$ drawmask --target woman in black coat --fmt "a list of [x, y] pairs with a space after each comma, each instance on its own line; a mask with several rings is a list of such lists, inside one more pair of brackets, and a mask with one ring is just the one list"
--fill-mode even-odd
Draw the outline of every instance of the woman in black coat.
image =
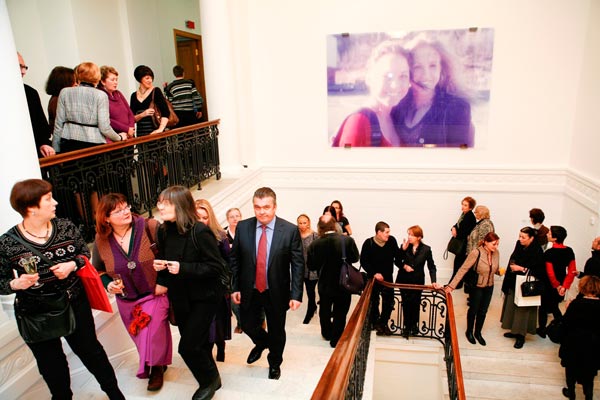
[[209, 329], [225, 293], [225, 289], [220, 278], [222, 271], [226, 270], [225, 262], [220, 254], [216, 237], [206, 225], [198, 221], [194, 200], [189, 190], [182, 186], [173, 186], [166, 189], [160, 194], [157, 207], [164, 222], [158, 233], [159, 256], [154, 262], [154, 267], [158, 272], [157, 283], [169, 288], [168, 293], [180, 334], [179, 353], [198, 382], [200, 387], [193, 395], [193, 399], [210, 399], [221, 385], [220, 375], [212, 355], [212, 345], [209, 341]]
[[545, 271], [544, 255], [541, 247], [536, 240], [537, 231], [530, 227], [523, 227], [519, 233], [519, 239], [516, 244], [513, 252], [510, 257], [509, 265], [506, 272], [502, 286], [502, 291], [504, 294], [504, 300], [502, 308], [501, 319], [503, 329], [510, 329], [510, 331], [505, 333], [504, 337], [516, 339], [514, 347], [518, 349], [523, 347], [526, 333], [536, 334], [537, 314], [538, 306], [519, 307], [514, 303], [516, 279], [516, 275], [524, 275], [528, 272], [538, 279], [542, 279], [544, 275]]
[[[400, 249], [400, 255], [396, 259], [396, 264], [399, 269], [395, 283], [425, 285], [425, 262], [427, 264], [432, 285], [437, 289], [443, 287], [436, 283], [436, 267], [432, 255], [430, 246], [422, 243], [423, 231], [420, 226], [416, 225], [407, 229], [408, 238], [403, 240], [403, 244]], [[418, 327], [419, 317], [419, 307], [422, 290], [402, 289], [401, 292], [402, 299], [403, 325], [402, 335], [407, 338], [411, 335], [416, 335], [419, 331]]]
[[600, 315], [600, 278], [593, 276], [586, 276], [579, 282], [579, 296], [571, 302], [563, 318], [563, 335], [559, 352], [561, 364], [565, 369], [567, 387], [563, 389], [563, 395], [571, 399], [575, 399], [575, 385], [577, 381], [583, 385], [583, 390], [586, 400], [591, 400], [593, 396], [593, 382], [600, 365], [600, 319], [596, 316]]
[[[476, 225], [476, 218], [473, 212], [473, 210], [476, 204], [476, 200], [469, 196], [466, 196], [461, 202], [461, 214], [458, 220], [451, 229], [452, 236], [459, 240], [463, 243], [462, 249], [455, 255], [453, 266], [453, 274], [450, 280], [452, 280], [466, 259], [467, 253], [467, 244], [468, 238], [471, 232]], [[456, 288], [459, 289], [463, 286], [463, 282], [461, 281]]]

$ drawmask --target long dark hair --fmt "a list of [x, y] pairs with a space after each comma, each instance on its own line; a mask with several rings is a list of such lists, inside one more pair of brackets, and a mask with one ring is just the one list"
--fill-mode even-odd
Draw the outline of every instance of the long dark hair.
[[159, 202], [167, 201], [174, 205], [176, 218], [175, 223], [180, 234], [184, 234], [188, 231], [191, 230], [197, 221], [197, 214], [194, 200], [191, 193], [187, 187], [177, 185], [169, 187], [159, 194]]

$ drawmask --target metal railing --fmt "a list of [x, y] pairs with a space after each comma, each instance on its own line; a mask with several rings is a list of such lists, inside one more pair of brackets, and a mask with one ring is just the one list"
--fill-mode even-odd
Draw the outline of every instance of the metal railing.
[[219, 160], [218, 137], [218, 129], [219, 119], [169, 131], [163, 133], [136, 138], [126, 141], [102, 145], [40, 159], [42, 177], [53, 184], [53, 196], [60, 203], [57, 207], [57, 216], [69, 218], [79, 226], [86, 240], [92, 239], [95, 232], [94, 210], [96, 201], [104, 194], [112, 192], [123, 193], [131, 204], [133, 211], [142, 214], [147, 213], [151, 216], [160, 192], [171, 185], [182, 185], [187, 187], [200, 186], [202, 181], [212, 176], [221, 177]]
[[[403, 330], [402, 291], [421, 291], [420, 312], [418, 330], [408, 333], [409, 336], [438, 340], [443, 346], [448, 382], [449, 399], [466, 400], [465, 394], [452, 298], [451, 294], [447, 294], [442, 290], [435, 289], [431, 286], [398, 284], [383, 282], [376, 282], [394, 291], [395, 307], [389, 326], [393, 336], [408, 335]], [[337, 345], [312, 396], [312, 400], [331, 399], [358, 399], [362, 398], [371, 331], [369, 320], [370, 305], [374, 282], [370, 280], [363, 292]]]

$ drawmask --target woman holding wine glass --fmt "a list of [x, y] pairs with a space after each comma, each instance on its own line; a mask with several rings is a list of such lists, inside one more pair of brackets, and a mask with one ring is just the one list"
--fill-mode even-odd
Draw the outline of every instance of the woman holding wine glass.
[[98, 271], [103, 272], [102, 279], [107, 291], [117, 295], [117, 304], [122, 321], [135, 344], [139, 355], [139, 364], [136, 376], [141, 379], [149, 378], [147, 390], [156, 392], [162, 388], [164, 371], [172, 361], [172, 338], [168, 319], [169, 309], [169, 302], [166, 294], [167, 288], [156, 283], [157, 273], [153, 267], [155, 257], [152, 249], [158, 225], [157, 220], [144, 218], [131, 213], [131, 208], [124, 195], [117, 193], [109, 193], [101, 198], [96, 211], [96, 236], [93, 252], [93, 262]]
[[[85, 259], [81, 256], [89, 256], [89, 251], [76, 226], [68, 220], [55, 218], [57, 202], [52, 198], [52, 184], [40, 179], [30, 179], [14, 184], [10, 197], [11, 206], [23, 217], [23, 221], [10, 229], [0, 237], [0, 295], [15, 294], [15, 311], [19, 319], [30, 314], [40, 317], [40, 313], [35, 311], [43, 307], [45, 303], [62, 297], [68, 292], [75, 321], [75, 330], [67, 329], [62, 336], [89, 371], [93, 374], [110, 400], [125, 399], [118, 386], [114, 371], [102, 346], [96, 336], [94, 321], [89, 302], [80, 280], [74, 271], [85, 266]], [[31, 342], [30, 337], [26, 342], [36, 360], [39, 371], [47, 385], [53, 398], [70, 400], [73, 396], [70, 386], [70, 373], [67, 359], [62, 347], [61, 336]], [[27, 274], [24, 265], [37, 264], [37, 273]], [[58, 318], [49, 314], [42, 314], [41, 318]], [[36, 281], [40, 285], [35, 288]]]

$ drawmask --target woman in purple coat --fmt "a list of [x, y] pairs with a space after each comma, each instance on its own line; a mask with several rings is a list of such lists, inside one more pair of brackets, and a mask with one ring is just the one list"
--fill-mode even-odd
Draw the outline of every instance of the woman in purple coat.
[[99, 88], [107, 93], [109, 102], [110, 125], [117, 133], [121, 132], [125, 132], [129, 138], [134, 137], [135, 131], [135, 119], [127, 101], [122, 93], [117, 89], [118, 83], [118, 73], [116, 69], [110, 66], [102, 66], [100, 70], [101, 72], [101, 84]]

